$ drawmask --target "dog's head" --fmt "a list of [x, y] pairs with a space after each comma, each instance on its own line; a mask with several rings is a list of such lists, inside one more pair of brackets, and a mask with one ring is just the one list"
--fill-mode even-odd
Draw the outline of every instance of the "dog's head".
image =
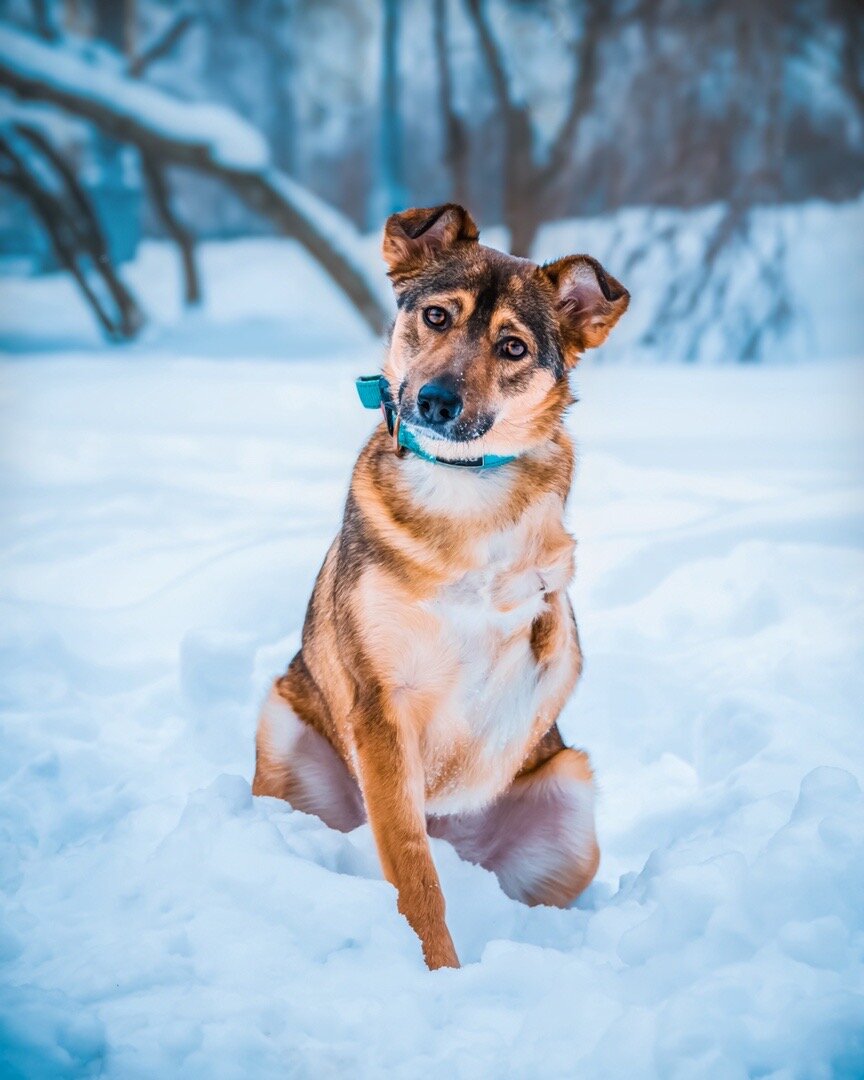
[[481, 453], [518, 454], [552, 436], [570, 399], [567, 375], [585, 349], [601, 345], [630, 302], [627, 290], [588, 255], [572, 255], [543, 266], [480, 245], [477, 226], [464, 208], [449, 204], [431, 209], [414, 209], [390, 216], [384, 229], [383, 252], [397, 296], [398, 310], [385, 371], [403, 423], [407, 423], [429, 452], [452, 458], [474, 458]]

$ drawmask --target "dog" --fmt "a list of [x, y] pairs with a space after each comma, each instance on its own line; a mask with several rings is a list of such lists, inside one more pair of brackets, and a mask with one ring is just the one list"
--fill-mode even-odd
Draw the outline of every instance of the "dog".
[[301, 648], [269, 693], [258, 720], [253, 794], [279, 797], [337, 830], [350, 831], [368, 819], [385, 876], [397, 889], [399, 909], [419, 937], [428, 968], [459, 967], [428, 837], [446, 838], [463, 858], [494, 871], [505, 894], [529, 904], [568, 906], [593, 879], [599, 860], [594, 821], [594, 778], [587, 753], [565, 745], [556, 722], [581, 673], [582, 655], [568, 588], [574, 574], [574, 541], [562, 523], [575, 457], [562, 421], [572, 398], [567, 375], [586, 349], [600, 345], [629, 305], [628, 291], [590, 256], [572, 255], [541, 266], [480, 244], [477, 226], [462, 206], [448, 205], [393, 214], [386, 222], [382, 250], [398, 303], [382, 374], [358, 381], [364, 404], [381, 406], [385, 416], [358, 456], [341, 526], [317, 577], [305, 618]]

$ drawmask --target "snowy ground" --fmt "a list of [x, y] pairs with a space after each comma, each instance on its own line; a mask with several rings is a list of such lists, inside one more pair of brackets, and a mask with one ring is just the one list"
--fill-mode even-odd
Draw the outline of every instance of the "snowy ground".
[[292, 655], [312, 579], [338, 522], [350, 467], [371, 421], [354, 399], [352, 376], [376, 369], [377, 349], [309, 267], [296, 296], [297, 269], [267, 245], [228, 245], [208, 251], [209, 312], [180, 322], [167, 309], [174, 288], [161, 251], [151, 250], [133, 271], [169, 327], [123, 353], [101, 349], [65, 281], [1, 282], [5, 342], [25, 351], [0, 367], [2, 539], [2, 760], [0, 764], [0, 1075], [141, 1078], [398, 1077], [859, 1077], [864, 1075], [864, 777], [864, 540], [863, 367], [836, 361], [754, 368], [584, 364], [571, 421], [582, 452], [569, 522], [580, 543], [575, 601], [586, 657], [585, 676], [561, 723], [566, 737], [591, 750], [602, 789], [598, 820], [603, 859], [597, 881], [574, 910], [528, 909], [504, 897], [491, 874], [461, 862], [444, 842], [434, 846], [463, 969], [430, 974], [379, 870], [367, 827], [345, 837], [276, 801], [250, 798], [255, 708], [265, 685]]

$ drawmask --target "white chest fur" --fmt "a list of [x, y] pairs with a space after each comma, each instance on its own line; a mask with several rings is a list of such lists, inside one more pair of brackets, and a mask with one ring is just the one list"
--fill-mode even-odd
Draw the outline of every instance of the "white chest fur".
[[[431, 595], [417, 599], [377, 568], [368, 569], [358, 590], [364, 638], [401, 725], [417, 743], [429, 813], [455, 813], [483, 806], [508, 785], [537, 735], [538, 718], [550, 713], [550, 702], [561, 700], [562, 687], [572, 684], [578, 657], [564, 589], [572, 577], [574, 542], [562, 525], [562, 499], [549, 495], [535, 502], [513, 527], [478, 538], [469, 569], [456, 573]], [[532, 624], [549, 608], [562, 627], [561, 647], [540, 664], [532, 648]], [[464, 494], [460, 482], [448, 495]], [[426, 496], [443, 495], [437, 488]]]
[[563, 598], [555, 595], [568, 581], [572, 571], [572, 541], [550, 553], [537, 539], [538, 520], [532, 515], [517, 527], [488, 539], [480, 567], [459, 577], [422, 606], [435, 619], [437, 655], [448, 658], [448, 687], [421, 733], [421, 751], [431, 813], [454, 813], [476, 808], [489, 801], [507, 784], [525, 756], [545, 701], [556, 695], [573, 659], [563, 654], [557, 663], [539, 665], [531, 646], [531, 631], [534, 621], [551, 602], [563, 611]]

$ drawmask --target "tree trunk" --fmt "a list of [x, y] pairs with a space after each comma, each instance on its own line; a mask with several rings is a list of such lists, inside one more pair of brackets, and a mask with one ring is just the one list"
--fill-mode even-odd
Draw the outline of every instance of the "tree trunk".
[[546, 193], [534, 161], [534, 137], [528, 110], [523, 106], [511, 106], [506, 117], [504, 156], [507, 166], [504, 170], [504, 222], [509, 232], [511, 254], [530, 259], [530, 249], [546, 208]]
[[510, 252], [515, 256], [528, 259], [532, 258], [532, 251], [542, 219], [542, 209], [527, 198], [519, 204], [518, 212], [512, 212], [506, 223], [509, 231], [510, 239]]
[[[184, 302], [188, 307], [199, 304], [202, 297], [200, 278], [197, 265], [194, 234], [183, 223], [175, 212], [165, 171], [152, 156], [141, 153], [141, 166], [154, 208], [167, 233], [177, 246], [180, 254], [184, 291]], [[129, 77], [140, 78], [150, 65], [169, 53], [196, 20], [189, 12], [181, 12], [170, 25], [131, 58], [128, 67]]]
[[175, 242], [180, 253], [184, 290], [184, 303], [188, 306], [198, 305], [202, 298], [200, 279], [196, 260], [194, 236], [175, 213], [163, 169], [151, 157], [144, 155], [142, 159], [142, 167], [155, 209], [170, 238]]
[[400, 21], [400, 0], [383, 0], [381, 114], [380, 145], [381, 177], [380, 181], [381, 205], [376, 210], [374, 216], [376, 220], [405, 208], [405, 195], [402, 177], [401, 124], [399, 105], [398, 64], [398, 48]]
[[450, 174], [450, 200], [463, 205], [469, 203], [468, 174], [468, 142], [464, 124], [455, 109], [453, 81], [450, 63], [451, 56], [449, 40], [448, 0], [435, 0], [433, 12], [433, 30], [439, 94], [439, 108], [443, 130], [444, 158]]

